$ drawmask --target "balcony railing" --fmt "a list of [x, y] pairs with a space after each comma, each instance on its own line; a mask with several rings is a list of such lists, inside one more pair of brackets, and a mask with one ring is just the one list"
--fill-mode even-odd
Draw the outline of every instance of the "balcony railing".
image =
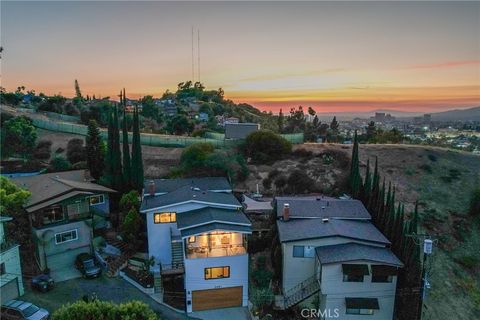
[[207, 247], [191, 247], [187, 249], [186, 255], [187, 259], [204, 258], [214, 257], [233, 256], [246, 254], [246, 247], [243, 245], [227, 245], [229, 246]]

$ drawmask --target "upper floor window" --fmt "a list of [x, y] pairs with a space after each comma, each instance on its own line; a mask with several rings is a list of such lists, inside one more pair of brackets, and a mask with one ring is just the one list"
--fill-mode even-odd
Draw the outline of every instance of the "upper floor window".
[[372, 272], [372, 282], [379, 283], [389, 283], [393, 282], [393, 278], [397, 273], [397, 268], [395, 267], [383, 265], [373, 265], [371, 266]]
[[230, 276], [230, 267], [228, 266], [224, 266], [220, 267], [216, 267], [206, 268], [204, 270], [205, 277], [205, 280], [215, 279], [224, 278], [229, 278]]
[[154, 222], [155, 224], [162, 223], [171, 223], [176, 222], [176, 213], [174, 212], [165, 212], [161, 213], [155, 213], [154, 216]]
[[62, 221], [64, 218], [62, 207], [59, 205], [55, 205], [42, 210], [43, 224], [56, 223], [54, 222]]
[[104, 195], [96, 195], [89, 197], [90, 206], [91, 205], [96, 205], [105, 203], [105, 200]]
[[364, 280], [364, 276], [369, 275], [369, 270], [367, 265], [363, 264], [342, 264], [343, 280], [345, 282], [363, 282]]
[[312, 246], [293, 246], [293, 257], [312, 258], [314, 257], [315, 248]]
[[74, 230], [71, 230], [55, 234], [55, 243], [58, 244], [64, 243], [76, 240], [78, 239], [78, 236], [77, 229], [72, 229]]

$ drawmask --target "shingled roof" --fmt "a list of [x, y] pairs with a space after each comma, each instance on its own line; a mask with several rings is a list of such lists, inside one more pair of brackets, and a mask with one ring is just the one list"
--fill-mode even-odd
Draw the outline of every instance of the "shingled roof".
[[75, 171], [70, 171], [50, 173], [32, 176], [12, 178], [11, 181], [21, 188], [26, 189], [31, 192], [31, 195], [27, 201], [25, 208], [28, 212], [34, 211], [49, 205], [58, 198], [70, 193], [73, 195], [83, 193], [87, 194], [96, 193], [109, 193], [116, 192], [115, 190], [99, 185], [86, 180], [85, 175], [85, 170], [73, 170]]
[[347, 200], [316, 197], [276, 197], [277, 210], [277, 217], [282, 216], [284, 204], [289, 204], [290, 218], [330, 218], [353, 219], [364, 219], [368, 220], [372, 218], [360, 200]]
[[335, 263], [359, 260], [366, 260], [374, 262], [398, 267], [402, 267], [403, 263], [396, 257], [390, 249], [383, 247], [379, 247], [356, 243], [344, 243], [346, 244], [341, 244], [316, 247], [316, 254], [321, 264]]
[[163, 179], [145, 180], [144, 186], [145, 190], [148, 190], [148, 185], [152, 180], [155, 184], [155, 193], [168, 193], [174, 191], [183, 187], [188, 187], [197, 188], [201, 190], [218, 191], [231, 191], [231, 187], [229, 183], [226, 178], [222, 177], [203, 177], [199, 178], [189, 178], [167, 179]]
[[204, 224], [209, 223], [215, 222], [248, 226], [251, 226], [251, 222], [249, 220], [242, 211], [238, 210], [231, 210], [209, 207], [204, 208], [177, 214], [177, 223], [178, 229], [185, 229]]
[[384, 244], [390, 244], [389, 240], [369, 221], [346, 219], [348, 220], [336, 219], [329, 219], [328, 222], [323, 222], [322, 219], [313, 219], [290, 219], [289, 221], [277, 220], [277, 224], [280, 241], [285, 242], [328, 237], [337, 236], [353, 239], [362, 240]]

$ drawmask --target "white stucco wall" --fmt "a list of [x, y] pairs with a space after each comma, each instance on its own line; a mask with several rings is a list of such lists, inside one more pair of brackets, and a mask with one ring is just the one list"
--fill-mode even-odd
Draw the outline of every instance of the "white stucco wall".
[[293, 257], [293, 246], [310, 246], [314, 247], [354, 242], [380, 246], [382, 245], [363, 241], [356, 241], [348, 238], [338, 237], [329, 237], [327, 238], [303, 240], [299, 241], [282, 243], [283, 264], [282, 287], [284, 293], [298, 284], [314, 275], [315, 257], [307, 258], [303, 258]]
[[0, 287], [4, 285], [13, 279], [17, 278], [18, 280], [19, 294], [20, 296], [24, 294], [24, 289], [22, 277], [22, 273], [20, 259], [19, 249], [19, 245], [15, 245], [10, 248], [0, 253], [0, 263], [5, 263], [5, 274], [0, 277]]
[[[392, 283], [373, 283], [371, 280], [371, 275], [365, 276], [363, 282], [343, 282], [343, 275], [341, 263], [332, 264], [322, 265], [321, 282], [321, 290], [324, 301], [320, 301], [320, 308], [326, 308], [331, 310], [338, 309], [340, 317], [335, 319], [365, 319], [365, 318], [377, 320], [387, 320], [392, 319], [395, 300], [396, 283], [397, 277], [393, 277]], [[379, 310], [375, 310], [374, 315], [346, 315], [345, 297], [378, 298]], [[376, 264], [369, 261], [350, 261], [349, 264]]]
[[[192, 312], [192, 305], [187, 302], [192, 300], [192, 291], [199, 290], [223, 288], [241, 286], [243, 287], [243, 306], [248, 306], [248, 254], [243, 255], [209, 258], [185, 259], [185, 283], [187, 306], [187, 312]], [[230, 266], [230, 278], [205, 280], [204, 277], [204, 269], [210, 267], [221, 267], [224, 266]]]

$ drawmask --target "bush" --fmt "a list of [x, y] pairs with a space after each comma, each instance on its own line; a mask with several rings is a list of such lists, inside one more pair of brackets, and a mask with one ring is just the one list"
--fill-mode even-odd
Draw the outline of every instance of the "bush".
[[295, 169], [288, 177], [287, 182], [287, 186], [288, 192], [295, 194], [303, 193], [307, 193], [310, 191], [315, 191], [315, 181], [309, 177], [305, 171], [299, 169]]
[[480, 186], [473, 191], [471, 195], [470, 202], [469, 214], [473, 216], [480, 216]]
[[95, 300], [91, 302], [88, 302], [88, 296], [86, 301], [78, 301], [74, 303], [64, 305], [55, 311], [52, 315], [52, 320], [83, 320], [87, 319], [106, 320], [130, 319], [141, 320], [153, 320], [157, 319], [156, 314], [151, 310], [149, 306], [142, 302], [138, 301], [130, 301], [125, 303], [117, 304], [111, 302]]
[[433, 162], [436, 162], [437, 160], [437, 156], [433, 155], [434, 154], [429, 154], [428, 157], [429, 160]]
[[470, 255], [466, 255], [455, 259], [456, 262], [460, 264], [466, 268], [470, 270], [473, 270], [479, 267], [480, 263], [480, 259], [474, 256]]
[[44, 160], [48, 160], [50, 157], [51, 153], [51, 149], [52, 141], [42, 140], [40, 141], [39, 141], [33, 152], [33, 156], [35, 159]]
[[268, 288], [273, 275], [272, 272], [267, 271], [263, 268], [259, 268], [252, 272], [252, 279], [255, 285], [260, 288]]
[[53, 172], [58, 171], [64, 171], [69, 170], [71, 166], [70, 162], [63, 157], [59, 156], [57, 156], [50, 162], [50, 166], [49, 170]]
[[264, 130], [259, 130], [248, 135], [245, 141], [244, 150], [245, 155], [250, 158], [255, 162], [272, 162], [290, 154], [292, 149], [292, 144], [282, 137], [270, 131]]
[[70, 140], [69, 141], [67, 145], [67, 158], [70, 163], [74, 164], [81, 161], [86, 161], [86, 153], [84, 145], [83, 146], [84, 142], [82, 139], [75, 138]]
[[424, 165], [420, 165], [419, 168], [428, 173], [432, 173], [433, 171], [431, 166], [427, 164], [422, 164]]

